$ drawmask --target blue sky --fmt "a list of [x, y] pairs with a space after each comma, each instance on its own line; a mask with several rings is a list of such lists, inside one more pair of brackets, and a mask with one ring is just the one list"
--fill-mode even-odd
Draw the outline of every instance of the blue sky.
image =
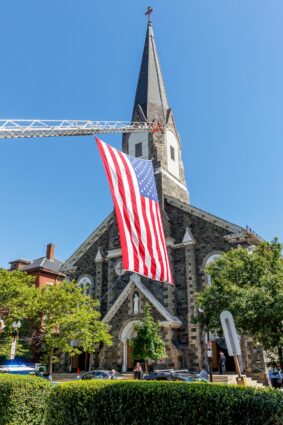
[[[153, 0], [153, 26], [169, 100], [182, 141], [186, 178], [193, 205], [240, 225], [248, 225], [268, 241], [276, 235], [283, 241], [282, 159], [283, 155], [283, 58], [282, 54], [283, 32], [283, 0], [177, 0]], [[1, 3], [0, 25], [1, 57], [0, 79], [1, 83], [0, 118], [82, 119], [129, 120], [131, 115], [146, 29], [145, 12], [149, 1], [115, 0], [51, 0], [47, 2], [14, 0]], [[34, 258], [44, 255], [46, 243], [56, 243], [56, 257], [63, 260], [67, 259], [112, 209], [112, 201], [93, 137], [68, 138], [0, 141], [0, 191], [1, 195], [0, 246], [0, 265], [6, 267], [9, 261], [19, 257]], [[104, 137], [105, 141], [120, 148], [121, 136]]]

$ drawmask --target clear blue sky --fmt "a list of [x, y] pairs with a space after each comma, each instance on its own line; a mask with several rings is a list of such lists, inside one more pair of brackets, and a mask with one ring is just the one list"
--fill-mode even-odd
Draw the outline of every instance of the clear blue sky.
[[[153, 25], [168, 96], [182, 140], [185, 169], [192, 204], [237, 224], [250, 226], [263, 237], [269, 240], [276, 235], [283, 241], [283, 198], [283, 118], [283, 0], [177, 0], [154, 0], [150, 3], [154, 6]], [[43, 2], [36, 0], [2, 2], [0, 18], [1, 60], [0, 77], [1, 87], [0, 118], [89, 119], [130, 120], [145, 34], [146, 22], [144, 12], [149, 4], [148, 0], [102, 0], [51, 0]], [[0, 191], [1, 195], [0, 236], [0, 265], [7, 267], [9, 261], [19, 257], [34, 258], [44, 255], [47, 242], [55, 242], [57, 259], [67, 259], [112, 209], [112, 201], [93, 137], [69, 138], [0, 141]], [[115, 146], [120, 148], [121, 136], [103, 137]]]

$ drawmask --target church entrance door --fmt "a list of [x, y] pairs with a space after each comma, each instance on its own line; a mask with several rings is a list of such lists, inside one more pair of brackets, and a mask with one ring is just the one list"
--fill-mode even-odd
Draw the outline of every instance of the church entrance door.
[[132, 355], [132, 347], [130, 343], [130, 340], [127, 340], [127, 366], [128, 370], [134, 369], [134, 361]]
[[132, 358], [132, 348], [130, 344], [130, 340], [134, 338], [136, 335], [135, 326], [140, 322], [136, 320], [135, 320], [126, 324], [123, 328], [121, 333], [120, 340], [122, 341], [123, 347], [122, 368], [122, 372], [127, 372], [128, 370], [132, 370], [134, 367], [134, 362]]

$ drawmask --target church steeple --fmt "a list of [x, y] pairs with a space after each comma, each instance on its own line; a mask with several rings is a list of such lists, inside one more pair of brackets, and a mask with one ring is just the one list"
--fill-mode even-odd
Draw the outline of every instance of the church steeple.
[[181, 146], [178, 133], [176, 129], [172, 111], [169, 106], [154, 37], [151, 19], [152, 8], [148, 8], [146, 15], [148, 15], [148, 22], [146, 36], [136, 92], [132, 117], [132, 121], [154, 121], [163, 123], [165, 126], [165, 131], [152, 134], [137, 133], [123, 134], [123, 151], [133, 156], [140, 157], [153, 160], [159, 197], [162, 201], [164, 195], [172, 196], [184, 202], [189, 202], [189, 196], [185, 181], [183, 164], [181, 156]]
[[140, 106], [147, 121], [151, 121], [155, 119], [165, 123], [169, 107], [165, 87], [158, 56], [151, 22], [150, 13], [148, 13], [149, 18], [146, 36], [137, 86], [132, 119], [134, 120], [138, 106]]

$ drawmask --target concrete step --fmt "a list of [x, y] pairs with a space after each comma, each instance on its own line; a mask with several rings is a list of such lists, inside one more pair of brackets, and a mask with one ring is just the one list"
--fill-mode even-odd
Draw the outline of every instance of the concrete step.
[[[214, 383], [233, 384], [237, 384], [237, 380], [236, 379], [237, 375], [235, 374], [231, 374], [227, 375], [213, 375], [213, 381]], [[246, 381], [248, 386], [261, 387], [263, 387], [263, 384], [252, 378], [246, 376]]]
[[[53, 381], [58, 382], [66, 382], [76, 380], [80, 378], [82, 374], [86, 373], [84, 372], [79, 373], [81, 374], [73, 373], [54, 373], [53, 376]], [[213, 374], [213, 383], [220, 383], [229, 385], [233, 384], [237, 384], [236, 377], [238, 376], [235, 374], [223, 375]], [[246, 377], [246, 381], [248, 386], [259, 387], [264, 387], [262, 383], [259, 382], [251, 377]], [[133, 373], [123, 373], [123, 375], [127, 379], [133, 379]]]

